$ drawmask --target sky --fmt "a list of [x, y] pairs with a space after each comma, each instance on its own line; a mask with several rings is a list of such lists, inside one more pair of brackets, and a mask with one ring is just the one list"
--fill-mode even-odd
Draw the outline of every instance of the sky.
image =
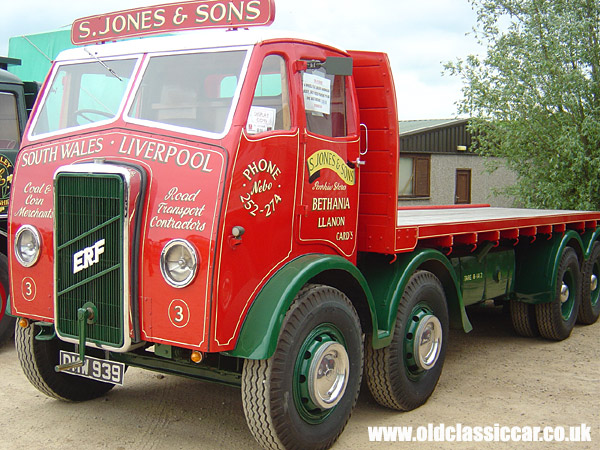
[[[471, 32], [477, 19], [468, 0], [276, 0], [276, 17], [272, 28], [303, 33], [343, 49], [381, 51], [388, 54], [393, 70], [400, 120], [416, 120], [453, 118], [457, 116], [456, 102], [462, 97], [460, 80], [443, 73], [443, 63], [474, 53], [481, 53]], [[28, 0], [23, 2], [11, 0], [3, 2], [0, 14], [0, 56], [8, 56], [8, 42], [10, 37], [49, 31], [68, 26], [77, 18], [108, 12], [167, 3], [160, 0]]]

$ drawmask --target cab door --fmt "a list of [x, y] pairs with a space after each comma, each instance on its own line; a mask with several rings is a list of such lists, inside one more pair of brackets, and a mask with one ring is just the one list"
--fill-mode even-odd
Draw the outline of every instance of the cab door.
[[[302, 87], [303, 113], [304, 124], [303, 135], [304, 146], [303, 153], [304, 162], [301, 195], [302, 210], [299, 221], [299, 239], [301, 243], [324, 245], [350, 260], [355, 262], [359, 185], [359, 169], [358, 164], [360, 148], [355, 93], [351, 76], [332, 73], [328, 68], [328, 54], [317, 49], [312, 55], [306, 57], [306, 68], [300, 71]], [[344, 62], [351, 62], [349, 58]], [[334, 55], [339, 58], [344, 56]]]
[[244, 122], [239, 141], [231, 162], [232, 178], [229, 191], [226, 195], [226, 214], [223, 221], [221, 247], [219, 251], [220, 262], [216, 264], [217, 278], [217, 293], [214, 305], [212, 350], [230, 349], [253, 298], [270, 275], [293, 257], [295, 227], [296, 191], [299, 176], [298, 161], [300, 157], [299, 130], [294, 112], [295, 99], [291, 96], [289, 58], [276, 47], [270, 53], [268, 44], [254, 51], [253, 62], [240, 103], [247, 100], [249, 104], [240, 107]]

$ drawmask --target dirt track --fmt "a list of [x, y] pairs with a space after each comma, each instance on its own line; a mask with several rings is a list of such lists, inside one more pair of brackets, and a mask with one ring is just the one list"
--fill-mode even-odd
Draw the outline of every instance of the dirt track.
[[[378, 406], [363, 385], [357, 408], [334, 449], [440, 448], [445, 449], [489, 448], [562, 449], [598, 448], [600, 444], [600, 323], [586, 327], [577, 326], [568, 340], [559, 343], [516, 337], [510, 327], [509, 319], [497, 309], [469, 313], [475, 329], [468, 335], [453, 331], [442, 377], [435, 392], [426, 405], [410, 413], [397, 413]], [[85, 403], [71, 404], [49, 399], [30, 385], [21, 371], [13, 344], [0, 346], [0, 448], [12, 449], [21, 446], [31, 449], [61, 449], [70, 447], [81, 449], [256, 449], [257, 445], [246, 427], [239, 389], [200, 382], [174, 376], [166, 376], [133, 368], [126, 373], [125, 386], [116, 388], [103, 398]], [[430, 423], [450, 426], [459, 423], [469, 426], [577, 426], [584, 423], [591, 427], [592, 442], [576, 443], [399, 443], [369, 442], [367, 426], [426, 426]]]

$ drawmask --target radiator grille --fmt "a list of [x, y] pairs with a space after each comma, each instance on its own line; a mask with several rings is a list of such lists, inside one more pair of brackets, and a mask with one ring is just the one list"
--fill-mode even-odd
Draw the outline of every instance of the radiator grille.
[[126, 244], [124, 243], [125, 209], [124, 200], [125, 184], [121, 176], [116, 174], [58, 173], [55, 182], [55, 238], [56, 306], [57, 330], [63, 336], [78, 339], [77, 310], [90, 301], [98, 308], [95, 324], [87, 325], [86, 334], [89, 341], [102, 345], [121, 347], [124, 341], [123, 310], [124, 306], [123, 265]]

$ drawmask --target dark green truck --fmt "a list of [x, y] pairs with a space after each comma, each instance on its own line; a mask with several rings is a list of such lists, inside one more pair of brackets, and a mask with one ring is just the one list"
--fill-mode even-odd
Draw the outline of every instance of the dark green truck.
[[36, 97], [39, 85], [35, 82], [23, 82], [16, 76], [6, 70], [8, 65], [20, 64], [19, 59], [0, 57], [0, 342], [6, 341], [14, 332], [14, 319], [6, 314], [6, 309], [8, 294], [7, 237], [7, 219], [10, 191], [13, 175], [13, 167], [27, 119]]

